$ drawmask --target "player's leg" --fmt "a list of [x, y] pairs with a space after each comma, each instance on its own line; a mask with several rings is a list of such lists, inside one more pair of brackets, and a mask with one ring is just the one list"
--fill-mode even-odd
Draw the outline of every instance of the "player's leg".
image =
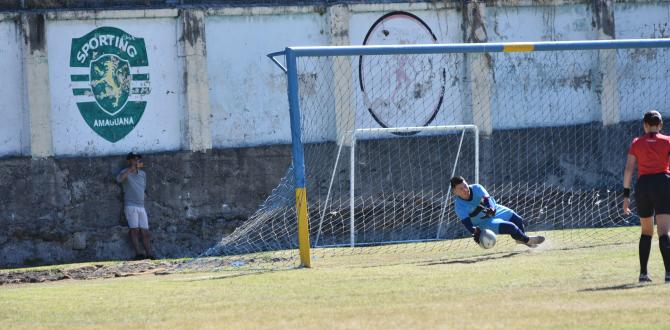
[[139, 216], [137, 217], [139, 218], [138, 222], [142, 236], [143, 245], [145, 249], [147, 258], [154, 259], [154, 255], [151, 247], [149, 230], [148, 221], [148, 217], [145, 209], [141, 207], [138, 211]]
[[143, 245], [145, 249], [146, 253], [146, 257], [150, 259], [155, 259], [151, 246], [150, 241], [150, 234], [148, 229], [140, 229], [142, 236]]
[[517, 214], [515, 212], [511, 211], [511, 215], [508, 221], [513, 223], [524, 233], [526, 232], [524, 222], [522, 218]]
[[[501, 218], [506, 221], [513, 223], [521, 232], [526, 233], [524, 222], [520, 216], [510, 209], [504, 208], [503, 212], [498, 213], [497, 216]], [[520, 244], [524, 244], [530, 247], [537, 247], [537, 245], [542, 243], [546, 239], [542, 236], [529, 236], [529, 242], [521, 240], [515, 240]]]
[[488, 221], [495, 228], [494, 232], [501, 234], [505, 234], [509, 235], [518, 242], [521, 242], [533, 248], [544, 241], [544, 237], [540, 236], [536, 236], [530, 237], [525, 234], [515, 223], [501, 219], [496, 218]]
[[517, 227], [524, 233], [526, 232], [524, 222], [522, 218], [512, 210], [502, 205], [498, 205], [498, 210], [495, 217], [501, 219], [505, 221], [512, 222]]
[[662, 175], [660, 180], [655, 180], [655, 189], [656, 193], [653, 200], [654, 204], [655, 217], [657, 225], [657, 230], [659, 238], [659, 247], [663, 260], [665, 268], [665, 282], [670, 284], [670, 240], [668, 236], [670, 232], [670, 178], [666, 175]]
[[136, 254], [135, 259], [141, 259], [143, 256], [142, 249], [141, 251], [139, 240], [140, 233], [139, 224], [139, 216], [135, 207], [127, 206], [124, 211], [125, 211], [126, 219], [128, 223], [129, 228], [129, 232], [132, 244]]
[[649, 188], [649, 181], [647, 176], [642, 176], [635, 188], [635, 198], [638, 214], [640, 218], [641, 234], [639, 242], [639, 255], [640, 271], [639, 282], [652, 282], [648, 275], [647, 268], [651, 248], [651, 244], [653, 233], [653, 206], [652, 201], [648, 193]]
[[656, 217], [657, 225], [657, 229], [659, 237], [659, 246], [663, 260], [665, 268], [665, 282], [670, 284], [670, 241], [669, 237], [670, 229], [670, 214], [657, 214]]
[[517, 241], [527, 244], [529, 240], [529, 237], [515, 224], [511, 222], [501, 220], [499, 224], [499, 229], [500, 233], [509, 235]]
[[647, 267], [651, 249], [653, 232], [653, 217], [646, 217], [644, 218], [640, 217], [641, 231], [641, 236], [640, 236], [638, 249], [639, 255], [640, 272], [639, 281], [642, 282], [652, 282], [648, 274]]

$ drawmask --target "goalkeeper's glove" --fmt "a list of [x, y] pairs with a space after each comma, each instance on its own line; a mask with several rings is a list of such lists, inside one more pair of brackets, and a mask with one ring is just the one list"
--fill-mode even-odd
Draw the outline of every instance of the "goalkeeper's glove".
[[481, 204], [479, 205], [473, 209], [473, 211], [467, 215], [471, 218], [476, 217], [483, 209], [483, 208]]
[[493, 208], [490, 207], [485, 209], [484, 210], [486, 217], [491, 217], [495, 216], [496, 212], [497, 211]]
[[474, 227], [474, 229], [473, 238], [476, 243], [479, 244], [480, 240], [481, 229], [478, 227]]

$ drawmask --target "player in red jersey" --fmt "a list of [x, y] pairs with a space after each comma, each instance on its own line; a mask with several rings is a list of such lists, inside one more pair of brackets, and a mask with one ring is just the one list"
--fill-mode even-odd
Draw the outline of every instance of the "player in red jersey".
[[665, 282], [670, 284], [670, 242], [668, 236], [670, 228], [670, 137], [660, 133], [663, 124], [661, 114], [657, 111], [650, 111], [644, 114], [643, 123], [645, 134], [634, 139], [630, 146], [624, 173], [623, 190], [624, 199], [623, 210], [626, 215], [631, 214], [630, 207], [630, 187], [634, 170], [637, 164], [638, 178], [635, 189], [635, 199], [641, 226], [641, 235], [639, 243], [640, 277], [639, 282], [651, 282], [647, 272], [647, 265], [651, 248], [651, 242], [653, 234], [653, 220], [656, 220], [659, 245], [666, 271]]

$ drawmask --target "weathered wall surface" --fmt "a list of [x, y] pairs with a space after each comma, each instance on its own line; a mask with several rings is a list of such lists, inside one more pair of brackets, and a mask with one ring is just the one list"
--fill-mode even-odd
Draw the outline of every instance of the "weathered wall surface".
[[0, 100], [2, 100], [2, 105], [0, 105], [0, 118], [2, 118], [2, 124], [0, 124], [0, 157], [3, 155], [21, 155], [28, 151], [29, 141], [29, 136], [26, 135], [27, 127], [23, 104], [24, 93], [22, 65], [21, 60], [21, 44], [19, 31], [14, 21], [0, 21], [0, 68], [4, 68], [0, 77]]
[[[667, 2], [600, 3], [558, 2], [554, 5], [522, 3], [511, 4], [409, 3], [378, 3], [323, 6], [232, 7], [201, 9], [159, 9], [144, 11], [64, 11], [31, 15], [5, 14], [0, 25], [5, 85], [0, 95], [6, 101], [1, 109], [4, 120], [0, 125], [0, 155], [65, 156], [99, 156], [123, 154], [129, 150], [152, 152], [283, 144], [290, 142], [284, 74], [264, 55], [291, 45], [495, 42], [667, 37], [668, 7]], [[530, 80], [495, 91], [479, 109], [473, 109], [470, 81], [489, 88], [496, 81], [518, 79], [516, 72], [527, 66], [543, 66], [542, 58], [532, 64], [522, 55], [488, 63], [473, 56], [456, 56], [444, 66], [448, 82], [434, 124], [457, 124], [473, 122], [473, 112], [488, 113], [489, 122], [477, 122], [488, 134], [490, 130], [552, 125], [557, 119], [551, 116], [536, 117], [526, 111], [529, 102], [520, 91]], [[597, 97], [602, 87], [593, 73], [601, 69], [605, 54], [579, 53], [576, 67], [561, 70], [567, 83], [552, 89], [557, 104], [569, 99], [574, 105], [557, 107], [555, 113], [571, 118], [569, 125], [602, 120], [606, 123], [637, 118], [639, 92], [668, 78], [637, 58], [654, 54], [638, 54], [617, 63], [619, 72], [639, 72], [660, 73], [640, 80], [637, 86], [629, 86], [626, 73], [609, 82], [617, 86], [604, 102]], [[326, 103], [362, 123], [371, 119], [359, 83], [358, 59], [335, 63], [328, 72], [311, 63], [302, 64], [303, 103], [322, 102], [330, 96], [310, 93], [315, 84], [333, 84], [334, 95], [350, 94], [355, 108], [332, 99]], [[131, 63], [133, 58], [93, 48], [114, 38], [109, 29], [119, 30], [133, 40], [141, 40], [145, 49], [145, 63]], [[108, 52], [107, 58], [119, 58], [119, 72], [129, 71], [127, 85], [110, 83], [105, 76], [103, 59]], [[334, 140], [343, 127], [323, 127], [321, 136], [305, 137], [310, 141]], [[392, 126], [424, 124], [420, 119], [400, 116], [386, 123]], [[95, 39], [84, 53], [91, 55], [91, 61], [78, 62], [83, 43]], [[652, 106], [663, 107], [661, 96], [649, 94], [643, 98]], [[618, 109], [617, 115], [603, 114], [603, 104]], [[405, 11], [408, 15], [388, 15], [395, 11]], [[533, 78], [544, 83], [542, 75]], [[19, 89], [21, 80], [27, 88]]]
[[[589, 40], [597, 38], [597, 32], [592, 25], [593, 12], [590, 4], [584, 3], [572, 3], [574, 4], [552, 5], [524, 6], [517, 7], [495, 6], [487, 7], [485, 22], [489, 42], [549, 41], [556, 40], [566, 41], [573, 40]], [[521, 21], [525, 24], [517, 24]]]
[[[94, 260], [126, 259], [135, 255], [129, 243], [127, 224], [124, 217], [121, 187], [114, 181], [114, 175], [126, 165], [122, 157], [98, 157], [94, 158], [54, 158], [34, 160], [23, 158], [4, 159], [0, 168], [0, 229], [0, 267], [6, 267]], [[206, 153], [176, 152], [145, 155], [148, 179], [146, 203], [153, 243], [157, 254], [162, 257], [197, 256], [229, 233], [251, 214], [276, 185], [290, 163], [290, 148], [276, 147], [219, 150]]]
[[[597, 52], [579, 52], [574, 54], [560, 54], [556, 56], [566, 56], [566, 63], [576, 63], [574, 67], [561, 68], [548, 65], [549, 59], [543, 58], [542, 54], [532, 54], [532, 56], [499, 54], [494, 55], [493, 73], [496, 81], [518, 81], [518, 84], [509, 84], [497, 85], [493, 96], [491, 113], [494, 128], [501, 129], [542, 126], [551, 126], [556, 123], [567, 121], [571, 123], [586, 123], [599, 120], [600, 112], [594, 88], [590, 83], [590, 74], [598, 65]], [[597, 31], [591, 24], [593, 14], [589, 4], [571, 4], [556, 6], [499, 7], [487, 8], [486, 17], [487, 36], [489, 42], [504, 42], [570, 40], [588, 40], [597, 39]], [[536, 108], [533, 102], [539, 95], [528, 96], [523, 90], [528, 90], [529, 86], [542, 84], [552, 89], [540, 92], [553, 96], [552, 105], [555, 111], [527, 111]], [[545, 71], [525, 79], [520, 79], [524, 71], [536, 71], [539, 66], [547, 66]], [[522, 20], [525, 24], [516, 24]], [[563, 80], [566, 83], [555, 83]]]
[[297, 44], [304, 45], [328, 45], [327, 28], [322, 16], [315, 12], [286, 16], [280, 15], [241, 16], [209, 16], [206, 21], [210, 94], [212, 118], [211, 127], [212, 141], [213, 147], [236, 147], [253, 145], [282, 144], [290, 144], [290, 131], [285, 74], [269, 61], [265, 54], [284, 49], [287, 45]]
[[[619, 83], [621, 102], [621, 120], [628, 120], [639, 119], [641, 112], [645, 109], [644, 104], [640, 104], [641, 99], [662, 111], [668, 108], [665, 94], [650, 92], [656, 90], [659, 85], [665, 84], [668, 78], [667, 71], [639, 60], [654, 58], [654, 52], [642, 51], [633, 53], [628, 59], [619, 62], [619, 71], [624, 73], [621, 77]], [[667, 3], [651, 3], [647, 4], [641, 3], [629, 4], [617, 3], [614, 15], [616, 38], [620, 39], [631, 38], [670, 38], [670, 11]], [[646, 73], [632, 85], [631, 77], [635, 77], [635, 73]]]
[[[592, 2], [562, 1], [554, 4], [523, 1], [509, 3], [413, 2], [340, 3], [331, 5], [193, 7], [141, 10], [62, 10], [0, 14], [0, 99], [0, 228], [0, 266], [9, 266], [130, 257], [131, 253], [121, 209], [120, 188], [110, 178], [123, 164], [118, 156], [132, 150], [148, 154], [150, 180], [147, 205], [157, 250], [160, 256], [196, 255], [211, 245], [249, 216], [278, 183], [290, 161], [290, 150], [284, 145], [290, 142], [285, 75], [264, 56], [287, 46], [404, 43], [432, 43], [493, 42], [668, 37], [669, 2], [639, 1], [629, 4], [605, 0]], [[653, 107], [670, 114], [665, 94], [657, 92], [659, 86], [668, 86], [667, 72], [638, 60], [655, 58], [657, 52], [639, 51], [616, 63], [618, 72], [633, 73], [610, 79], [606, 52], [581, 57], [577, 66], [560, 71], [559, 82], [551, 91], [557, 108], [534, 113], [532, 99], [523, 93], [524, 85], [543, 80], [541, 75], [494, 92], [495, 81], [514, 81], [525, 66], [542, 67], [544, 63], [530, 63], [523, 55], [455, 56], [444, 68], [447, 78], [445, 97], [433, 124], [476, 123], [485, 135], [506, 137], [504, 130], [553, 125], [559, 114], [564, 124], [617, 123], [638, 119], [640, 111]], [[302, 102], [335, 107], [328, 124], [304, 138], [308, 141], [331, 141], [348, 129], [345, 118], [374, 125], [359, 88], [358, 60], [332, 60], [333, 71], [320, 71], [314, 63], [302, 63]], [[481, 169], [489, 184], [504, 181], [510, 174], [498, 169]], [[409, 117], [395, 116], [393, 125], [422, 124]], [[337, 80], [331, 91], [315, 89], [316, 84], [329, 84]], [[497, 146], [483, 138], [481, 149], [485, 151]], [[144, 47], [144, 52], [129, 52], [129, 45]], [[571, 182], [569, 173], [551, 182]], [[351, 95], [353, 100], [332, 99], [332, 95]], [[386, 16], [392, 11], [404, 11], [410, 15]], [[501, 148], [516, 142], [507, 139]], [[315, 111], [304, 116], [320, 117]]]

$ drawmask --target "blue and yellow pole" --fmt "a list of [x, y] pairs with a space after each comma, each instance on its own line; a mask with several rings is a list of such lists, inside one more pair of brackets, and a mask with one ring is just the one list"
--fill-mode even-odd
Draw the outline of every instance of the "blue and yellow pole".
[[512, 43], [508, 44], [503, 45], [503, 52], [530, 52], [534, 51], [534, 45], [529, 43], [523, 44], [525, 43]]
[[298, 90], [297, 60], [295, 54], [290, 48], [286, 48], [285, 53], [288, 81], [288, 96], [290, 115], [290, 123], [292, 135], [292, 155], [293, 169], [295, 182], [296, 208], [298, 223], [298, 239], [301, 263], [303, 267], [311, 268], [309, 229], [307, 201], [305, 183], [304, 149], [301, 139], [301, 129]]

